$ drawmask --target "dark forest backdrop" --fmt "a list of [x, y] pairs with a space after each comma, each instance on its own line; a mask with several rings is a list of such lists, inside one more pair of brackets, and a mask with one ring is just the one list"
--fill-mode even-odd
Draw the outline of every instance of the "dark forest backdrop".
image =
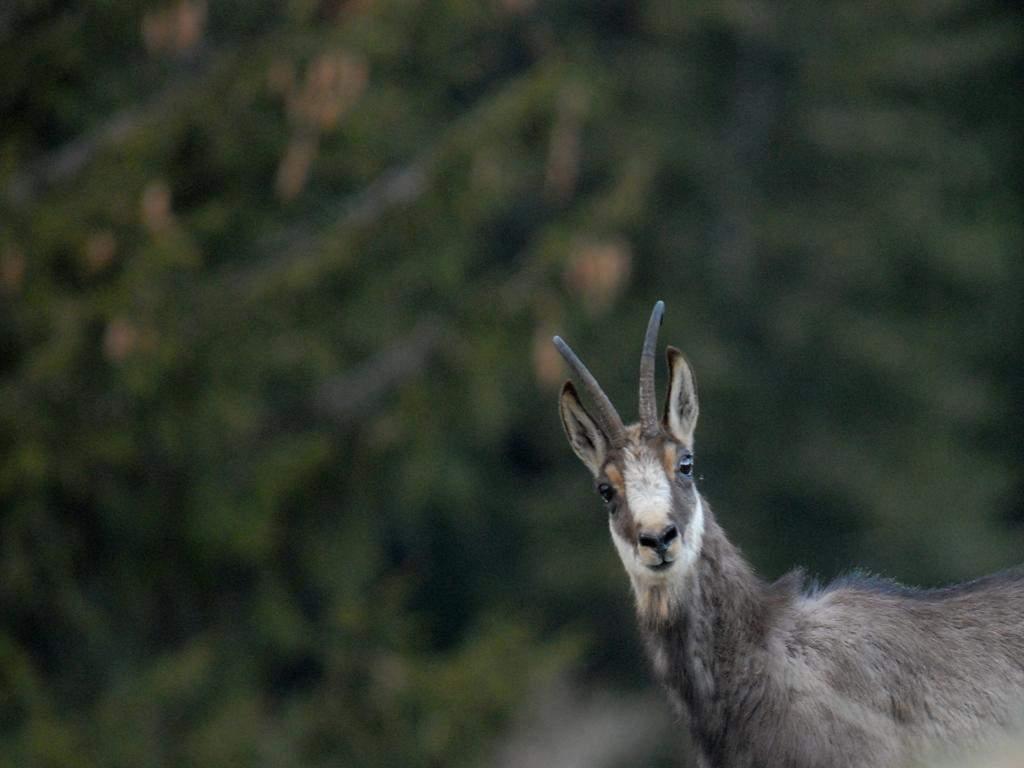
[[[548, 340], [561, 332], [590, 364], [626, 416], [633, 416], [639, 341], [653, 300], [668, 302], [662, 338], [689, 354], [702, 390], [697, 473], [722, 523], [766, 577], [800, 564], [825, 579], [856, 565], [919, 585], [966, 578], [1024, 559], [1024, 185], [1024, 14], [1017, 3], [956, 0], [853, 3], [510, 0], [176, 0], [160, 3], [5, 0], [0, 18], [0, 766], [444, 766], [573, 764], [543, 747], [552, 722], [585, 751], [641, 711], [664, 712], [639, 655], [626, 579], [609, 542], [601, 504], [561, 435], [555, 397], [566, 372]], [[688, 765], [667, 725], [620, 761], [611, 744], [586, 758], [593, 765]]]

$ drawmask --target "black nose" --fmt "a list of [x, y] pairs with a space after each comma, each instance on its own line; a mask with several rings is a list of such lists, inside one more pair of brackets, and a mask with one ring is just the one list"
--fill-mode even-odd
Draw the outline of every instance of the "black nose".
[[660, 554], [667, 550], [672, 541], [678, 534], [678, 530], [674, 524], [669, 524], [656, 536], [646, 532], [641, 532], [638, 537], [638, 541], [641, 546], [645, 546], [655, 550]]

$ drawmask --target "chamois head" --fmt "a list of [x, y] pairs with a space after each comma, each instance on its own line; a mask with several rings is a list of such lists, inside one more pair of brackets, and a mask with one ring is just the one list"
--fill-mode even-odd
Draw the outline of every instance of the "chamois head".
[[665, 303], [658, 301], [652, 311], [642, 349], [639, 388], [639, 423], [625, 426], [611, 402], [586, 367], [559, 336], [553, 342], [574, 371], [595, 408], [593, 418], [584, 407], [571, 380], [564, 384], [560, 398], [560, 416], [571, 447], [595, 478], [595, 488], [608, 509], [611, 535], [642, 606], [649, 613], [662, 614], [668, 609], [673, 587], [681, 585], [700, 552], [704, 528], [704, 508], [693, 478], [693, 434], [699, 412], [694, 375], [681, 352], [668, 346], [669, 388], [663, 415], [658, 419], [655, 389], [655, 351]]

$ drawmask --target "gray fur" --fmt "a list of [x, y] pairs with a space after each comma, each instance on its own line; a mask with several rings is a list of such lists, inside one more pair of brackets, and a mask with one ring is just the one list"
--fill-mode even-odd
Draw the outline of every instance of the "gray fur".
[[886, 583], [850, 581], [803, 594], [798, 571], [771, 585], [759, 579], [727, 539], [706, 502], [705, 543], [686, 596], [668, 622], [641, 622], [645, 644], [653, 659], [667, 659], [655, 671], [689, 725], [706, 767], [877, 768], [900, 766], [931, 751], [976, 746], [1001, 729], [1018, 724], [1024, 699], [1024, 573], [1016, 570], [945, 590], [911, 591]]

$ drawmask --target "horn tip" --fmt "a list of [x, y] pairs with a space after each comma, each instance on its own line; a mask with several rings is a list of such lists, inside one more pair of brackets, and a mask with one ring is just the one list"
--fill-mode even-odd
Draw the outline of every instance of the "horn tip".
[[559, 335], [555, 335], [552, 339], [554, 345], [564, 359], [574, 367], [575, 367], [574, 359], [575, 355], [571, 348]]

